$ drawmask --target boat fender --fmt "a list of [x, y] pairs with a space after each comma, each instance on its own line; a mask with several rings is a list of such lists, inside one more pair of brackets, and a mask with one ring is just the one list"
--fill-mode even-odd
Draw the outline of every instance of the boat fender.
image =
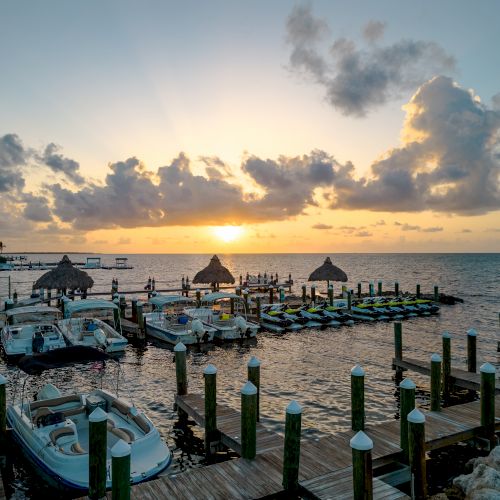
[[105, 333], [102, 329], [98, 328], [93, 331], [94, 337], [99, 345], [104, 346], [106, 345], [106, 342], [107, 338]]
[[192, 333], [198, 337], [198, 339], [202, 338], [203, 334], [205, 333], [205, 329], [200, 319], [193, 319], [191, 325], [191, 327]]

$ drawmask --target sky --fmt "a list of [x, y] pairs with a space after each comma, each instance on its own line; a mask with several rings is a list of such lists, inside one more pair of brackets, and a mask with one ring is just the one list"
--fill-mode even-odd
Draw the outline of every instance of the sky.
[[0, 1], [0, 239], [9, 251], [69, 251], [123, 253], [391, 252], [500, 252], [500, 30], [500, 2], [426, 1], [415, 3], [395, 1], [311, 1], [193, 2], [108, 0], [21, 2]]

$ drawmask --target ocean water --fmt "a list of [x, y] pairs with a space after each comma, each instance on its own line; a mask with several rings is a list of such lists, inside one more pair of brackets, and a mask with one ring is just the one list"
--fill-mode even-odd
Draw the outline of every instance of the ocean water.
[[[239, 409], [240, 399], [239, 392], [246, 379], [246, 363], [253, 354], [261, 360], [261, 422], [280, 433], [284, 431], [285, 406], [295, 399], [303, 406], [303, 433], [313, 438], [350, 427], [350, 369], [359, 362], [365, 370], [367, 420], [371, 422], [387, 421], [398, 417], [398, 399], [390, 363], [394, 352], [392, 323], [383, 322], [322, 330], [307, 330], [281, 335], [261, 332], [255, 342], [237, 343], [188, 351], [189, 392], [203, 391], [203, 370], [209, 362], [218, 368], [218, 401]], [[434, 283], [438, 284], [441, 292], [463, 298], [464, 303], [451, 306], [442, 305], [440, 315], [406, 320], [403, 324], [404, 355], [428, 361], [433, 352], [441, 352], [441, 334], [447, 330], [452, 336], [452, 365], [466, 367], [466, 331], [472, 327], [478, 331], [478, 364], [488, 361], [500, 367], [500, 354], [496, 352], [499, 337], [500, 285], [500, 254], [332, 254], [332, 261], [348, 274], [348, 286], [355, 289], [359, 281], [367, 292], [369, 281], [383, 280], [385, 290], [394, 288], [394, 281], [399, 281], [401, 290], [414, 292], [416, 283], [421, 283], [422, 293], [432, 293]], [[193, 436], [177, 428], [173, 404], [175, 389], [175, 367], [171, 350], [162, 346], [149, 344], [145, 350], [129, 346], [121, 362], [123, 397], [130, 398], [151, 417], [175, 454], [169, 474], [202, 464], [201, 432], [195, 428]], [[95, 282], [94, 291], [110, 293], [112, 277], [118, 278], [121, 290], [143, 290], [149, 276], [155, 277], [157, 289], [179, 286], [183, 275], [191, 278], [208, 263], [211, 255], [121, 255], [128, 257], [133, 270], [88, 270]], [[298, 295], [309, 274], [324, 261], [326, 255], [314, 254], [218, 255], [223, 263], [238, 280], [239, 274], [276, 273], [282, 278], [291, 273], [294, 281], [293, 291]], [[33, 496], [39, 484], [31, 469], [19, 458], [10, 481], [18, 498]], [[71, 368], [56, 373], [54, 380], [60, 385], [80, 387], [100, 380], [101, 373]], [[11, 272], [11, 285], [21, 296], [30, 292], [32, 283], [46, 271]], [[429, 379], [412, 373], [411, 378], [417, 383], [419, 401], [426, 405]], [[19, 383], [14, 378], [15, 369], [1, 363], [0, 372], [9, 377], [9, 398]], [[61, 259], [59, 255], [30, 255], [27, 260], [55, 261]], [[102, 262], [114, 263], [114, 255], [102, 255]], [[0, 296], [7, 276], [5, 272], [0, 274]], [[84, 261], [84, 255], [69, 255], [73, 261]], [[317, 283], [317, 290], [326, 292], [326, 283]]]

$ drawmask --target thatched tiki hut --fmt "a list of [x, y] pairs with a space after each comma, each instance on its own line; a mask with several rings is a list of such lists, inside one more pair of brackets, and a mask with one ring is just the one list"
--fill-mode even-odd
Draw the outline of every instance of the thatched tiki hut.
[[56, 268], [44, 274], [35, 283], [33, 288], [38, 289], [43, 288], [48, 290], [55, 289], [61, 291], [64, 295], [68, 290], [71, 291], [80, 290], [85, 297], [87, 290], [93, 286], [94, 282], [92, 278], [85, 272], [74, 267], [66, 254], [64, 256]]
[[314, 271], [310, 274], [308, 281], [327, 281], [327, 286], [329, 286], [330, 281], [334, 281], [347, 282], [348, 280], [346, 273], [338, 267], [332, 264], [330, 257], [327, 257], [324, 263]]
[[211, 259], [209, 265], [196, 274], [192, 282], [194, 284], [210, 284], [214, 291], [219, 289], [219, 283], [224, 283], [235, 284], [235, 279], [228, 269], [221, 264], [216, 254]]

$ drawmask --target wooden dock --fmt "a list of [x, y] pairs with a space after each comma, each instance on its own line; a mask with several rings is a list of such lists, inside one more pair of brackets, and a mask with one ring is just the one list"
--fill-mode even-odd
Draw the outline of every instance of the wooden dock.
[[[454, 386], [475, 391], [480, 391], [480, 381], [481, 377], [479, 373], [468, 372], [468, 371], [451, 367], [451, 382]], [[397, 369], [413, 371], [425, 375], [430, 376], [431, 372], [430, 365], [430, 361], [423, 361], [406, 357], [402, 359], [393, 358], [393, 368]], [[500, 396], [500, 387], [495, 387], [495, 393]]]
[[[257, 423], [257, 456], [253, 461], [241, 458], [187, 471], [172, 477], [165, 476], [133, 487], [131, 496], [138, 499], [175, 498], [188, 500], [201, 499], [251, 499], [284, 494], [282, 480], [284, 441], [282, 436]], [[352, 454], [349, 442], [355, 433], [347, 430], [318, 440], [302, 439], [301, 448], [299, 478], [300, 493], [304, 498], [323, 499], [352, 499]], [[426, 450], [432, 450], [481, 436], [480, 415], [480, 403], [476, 402], [450, 407], [438, 412], [426, 412]], [[393, 499], [408, 498], [404, 493], [382, 480], [377, 472], [381, 467], [391, 464], [397, 465], [400, 457], [399, 438], [400, 433], [398, 420], [367, 426], [366, 432], [373, 441], [374, 447], [372, 452], [374, 475], [374, 498], [383, 499]], [[240, 427], [241, 413], [229, 407], [217, 404], [217, 425], [222, 443], [237, 452], [241, 452]], [[197, 394], [176, 397], [176, 404], [199, 425], [204, 427], [204, 398]], [[500, 398], [495, 398], [496, 414], [500, 414]], [[500, 418], [496, 418], [496, 430], [500, 430]], [[403, 469], [407, 477], [409, 471]]]

